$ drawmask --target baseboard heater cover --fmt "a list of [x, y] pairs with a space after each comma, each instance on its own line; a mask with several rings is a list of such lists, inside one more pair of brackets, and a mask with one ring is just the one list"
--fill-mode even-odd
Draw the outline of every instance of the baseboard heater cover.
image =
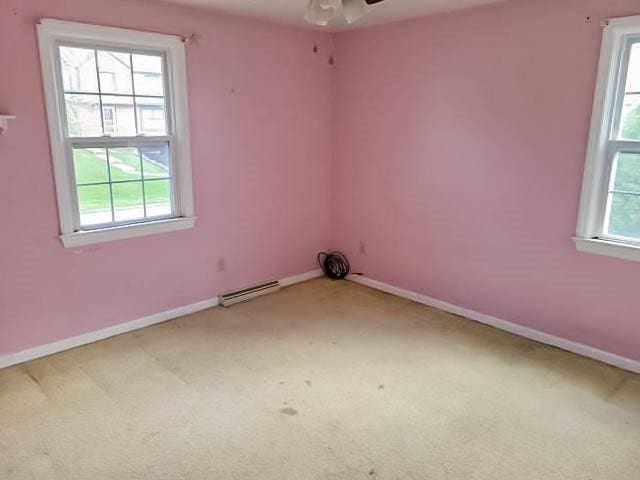
[[279, 281], [271, 281], [224, 293], [220, 295], [220, 305], [226, 307], [245, 301], [267, 294], [276, 292], [280, 290], [281, 286]]

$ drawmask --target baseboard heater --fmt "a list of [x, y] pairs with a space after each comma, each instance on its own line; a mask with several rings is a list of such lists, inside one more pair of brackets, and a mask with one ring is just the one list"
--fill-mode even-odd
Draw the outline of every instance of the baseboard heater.
[[260, 296], [279, 291], [281, 287], [279, 281], [271, 281], [240, 289], [224, 293], [225, 294], [220, 295], [220, 304], [225, 307], [255, 298]]

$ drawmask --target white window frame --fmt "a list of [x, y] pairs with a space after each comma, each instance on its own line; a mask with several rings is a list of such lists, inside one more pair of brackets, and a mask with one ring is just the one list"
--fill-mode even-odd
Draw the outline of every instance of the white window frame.
[[630, 260], [640, 261], [640, 242], [622, 237], [606, 236], [604, 232], [608, 193], [613, 162], [618, 152], [640, 152], [640, 141], [627, 141], [617, 140], [618, 122], [623, 102], [629, 57], [630, 45], [640, 40], [640, 15], [622, 18], [610, 19], [604, 30], [593, 107], [576, 234], [574, 241], [578, 251], [603, 255]]
[[[177, 36], [48, 19], [42, 19], [37, 28], [56, 189], [60, 226], [60, 237], [64, 247], [75, 247], [83, 245], [190, 228], [194, 226], [196, 218], [194, 214], [189, 136], [185, 50], [183, 39]], [[162, 53], [165, 58], [167, 73], [166, 97], [167, 103], [167, 116], [171, 149], [171, 163], [174, 193], [174, 217], [95, 229], [79, 230], [77, 223], [77, 206], [72, 158], [65, 131], [65, 108], [62, 92], [62, 80], [59, 74], [59, 60], [58, 45], [65, 42], [85, 45], [89, 48], [111, 48], [145, 52]], [[105, 137], [109, 139], [121, 141], [127, 144], [127, 137]], [[140, 138], [136, 137], [130, 140], [139, 143]]]

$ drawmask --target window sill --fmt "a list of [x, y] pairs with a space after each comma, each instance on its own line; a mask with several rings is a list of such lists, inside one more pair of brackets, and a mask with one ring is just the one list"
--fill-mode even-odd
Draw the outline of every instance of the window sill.
[[637, 245], [626, 243], [600, 239], [578, 238], [574, 238], [576, 249], [581, 252], [608, 256], [616, 258], [634, 261], [640, 261], [640, 245]]
[[193, 228], [197, 217], [182, 217], [163, 220], [106, 228], [97, 230], [77, 232], [69, 234], [60, 235], [61, 242], [65, 248], [72, 248], [92, 244], [156, 234]]

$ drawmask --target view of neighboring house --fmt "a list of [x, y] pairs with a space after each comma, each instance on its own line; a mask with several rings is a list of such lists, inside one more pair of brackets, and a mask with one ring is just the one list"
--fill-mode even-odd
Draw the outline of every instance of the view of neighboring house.
[[163, 85], [162, 81], [163, 69], [163, 58], [158, 55], [143, 55], [101, 50], [93, 50], [71, 47], [60, 47], [65, 100], [69, 122], [68, 126], [71, 136], [86, 137], [107, 135], [118, 136], [133, 136], [140, 134], [155, 136], [166, 134], [166, 124]]

